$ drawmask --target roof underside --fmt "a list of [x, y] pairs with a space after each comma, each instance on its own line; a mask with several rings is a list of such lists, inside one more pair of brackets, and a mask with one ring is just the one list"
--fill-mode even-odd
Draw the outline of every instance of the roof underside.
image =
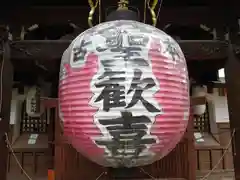
[[[88, 28], [87, 21], [89, 10], [89, 8], [87, 0], [80, 0], [76, 1], [68, 0], [67, 2], [62, 0], [49, 2], [45, 1], [36, 0], [34, 1], [26, 1], [23, 3], [15, 3], [14, 6], [0, 7], [0, 24], [10, 24], [11, 29], [20, 27], [24, 24], [26, 28], [36, 23], [43, 26], [39, 29], [28, 35], [27, 40], [44, 40], [47, 34], [49, 42], [41, 42], [34, 41], [30, 42], [17, 42], [13, 43], [12, 56], [15, 69], [19, 76], [27, 75], [25, 79], [29, 79], [29, 73], [34, 78], [33, 74], [47, 76], [54, 80], [58, 75], [59, 65], [61, 54], [69, 43], [68, 41], [58, 42], [54, 40], [60, 40], [67, 32], [69, 27], [64, 26], [58, 23], [69, 23], [68, 19], [80, 26], [80, 29], [78, 29], [79, 33], [87, 28]], [[157, 27], [162, 28], [169, 23], [176, 24], [188, 24], [187, 30], [185, 26], [175, 26], [170, 28], [168, 34], [179, 36], [183, 40], [212, 40], [212, 35], [208, 32], [204, 32], [199, 26], [202, 22], [212, 26], [211, 28], [218, 24], [222, 24], [225, 20], [216, 14], [214, 16], [213, 10], [220, 6], [215, 6], [215, 0], [210, 1], [202, 0], [165, 0], [162, 5], [162, 9], [159, 22]], [[201, 76], [199, 79], [212, 71], [216, 71], [223, 66], [227, 56], [227, 48], [224, 42], [193, 42], [181, 41], [181, 45], [189, 62], [190, 75], [197, 76]], [[55, 9], [49, 6], [44, 9], [30, 8], [24, 9], [22, 7], [28, 5], [40, 5], [63, 6], [60, 8]], [[117, 6], [117, 0], [102, 0], [103, 13], [108, 6]], [[130, 0], [131, 5], [134, 6], [140, 7], [141, 14], [143, 14], [144, 0]], [[47, 52], [50, 50], [54, 49], [59, 53]], [[151, 18], [149, 18], [147, 23], [151, 23]], [[57, 33], [61, 34], [57, 38], [55, 37]], [[73, 8], [62, 7], [65, 5], [69, 7], [72, 6]], [[210, 17], [208, 13], [213, 13]], [[94, 19], [98, 19], [96, 14]], [[190, 7], [185, 10], [186, 6]], [[197, 7], [201, 9], [193, 9]], [[225, 17], [223, 13], [221, 17]], [[51, 38], [52, 34], [55, 38]], [[206, 63], [202, 63], [204, 59]], [[46, 33], [43, 36], [42, 32]]]
[[[22, 5], [20, 6], [27, 5], [32, 5], [37, 6], [42, 5], [47, 6], [51, 5], [58, 6], [70, 6], [75, 5], [82, 6], [86, 6], [88, 5], [88, 1], [86, 0], [67, 0], [69, 1], [63, 0], [50, 0], [52, 1], [46, 0], [26, 0], [24, 1], [14, 1], [14, 7], [15, 5], [17, 6]], [[177, 0], [179, 1], [173, 0], [162, 0], [164, 6], [193, 6], [197, 5], [198, 6], [215, 5], [215, 3], [220, 3], [219, 1], [215, 0]], [[130, 5], [134, 5], [144, 3], [145, 0], [129, 0]], [[117, 4], [118, 0], [101, 0], [103, 3], [107, 2], [107, 4]], [[4, 5], [8, 4], [12, 6], [13, 3], [11, 1], [7, 1], [3, 3], [6, 4]], [[152, 0], [149, 1], [152, 2]]]

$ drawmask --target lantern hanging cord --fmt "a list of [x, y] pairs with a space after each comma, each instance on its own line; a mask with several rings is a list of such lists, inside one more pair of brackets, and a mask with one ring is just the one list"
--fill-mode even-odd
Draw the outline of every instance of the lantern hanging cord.
[[[163, 0], [153, 0], [153, 2], [150, 6], [150, 1], [152, 0], [148, 0], [148, 3], [147, 0], [145, 0], [144, 9], [144, 24], [146, 20], [146, 11], [145, 13], [146, 9], [145, 11], [146, 7], [146, 3], [147, 5], [152, 17], [152, 23], [154, 24], [151, 24], [155, 27], [156, 27], [160, 13], [163, 1]], [[158, 11], [156, 16], [155, 9], [158, 3], [158, 1], [160, 1], [160, 2], [159, 6]]]
[[[209, 173], [208, 173], [202, 178], [199, 180], [207, 180], [210, 175], [212, 174], [222, 161], [231, 146], [232, 142], [232, 141], [235, 135], [236, 131], [236, 129], [233, 129], [230, 141], [229, 142], [227, 145], [225, 150], [223, 154], [219, 159], [217, 163]], [[21, 164], [18, 159], [13, 149], [9, 139], [7, 133], [5, 133], [6, 143], [8, 148], [12, 154], [15, 160], [19, 167], [27, 178], [29, 180], [33, 180], [27, 173], [21, 165]], [[142, 168], [139, 168], [143, 173], [147, 175], [153, 180], [157, 180], [157, 178], [156, 178]], [[107, 172], [103, 172], [95, 179], [98, 180], [105, 174], [107, 174]]]
[[154, 177], [142, 168], [139, 167], [140, 171], [141, 171], [148, 176], [153, 180], [157, 180], [158, 179]]
[[[229, 133], [229, 130], [227, 130], [217, 133], [211, 133], [212, 136], [226, 134], [224, 133]], [[198, 133], [202, 133], [204, 134], [200, 137], [194, 139], [197, 140], [195, 141], [200, 140], [205, 137], [204, 132], [200, 132]], [[240, 129], [236, 128], [234, 129], [237, 131]], [[197, 131], [192, 131], [194, 133]], [[218, 143], [220, 143], [219, 140]], [[215, 140], [217, 141], [216, 138]]]
[[[4, 69], [5, 59], [5, 54], [7, 50], [6, 51], [5, 45], [6, 41], [4, 40], [9, 41], [9, 30], [10, 29], [6, 28], [7, 32], [6, 33], [7, 37], [5, 37], [1, 38], [2, 52], [2, 58], [0, 74], [0, 91], [0, 115], [2, 111], [3, 95], [3, 78], [4, 72], [3, 74]], [[5, 131], [4, 135], [7, 148], [9, 149], [15, 160], [17, 164], [21, 170], [27, 178], [29, 180], [33, 180], [27, 173], [22, 166], [13, 150], [12, 144], [11, 144], [7, 133]], [[9, 44], [9, 45], [13, 45], [10, 41]], [[2, 119], [0, 119], [1, 122]], [[15, 46], [10, 46], [13, 47]], [[29, 53], [28, 55], [30, 55]]]
[[16, 155], [14, 152], [12, 145], [10, 142], [9, 137], [8, 139], [8, 135], [9, 134], [5, 133], [6, 142], [7, 146], [14, 158], [17, 164], [21, 170], [28, 180], [33, 180], [24, 169], [21, 164]]
[[209, 173], [208, 173], [203, 177], [199, 180], [207, 180], [212, 173], [214, 173], [214, 172], [222, 161], [223, 161], [224, 158], [232, 144], [232, 141], [235, 135], [236, 129], [233, 129], [230, 140], [229, 141], [227, 145], [225, 150], [222, 155], [219, 159], [218, 161]]
[[[232, 144], [232, 142], [236, 132], [236, 128], [235, 130], [234, 128], [231, 134], [231, 137], [222, 155], [219, 159], [217, 163], [215, 165], [210, 171], [210, 172], [206, 174], [206, 175], [199, 179], [202, 180], [206, 180], [208, 179], [210, 175], [212, 175], [219, 165], [223, 160], [226, 155]], [[143, 173], [147, 175], [153, 180], [157, 180], [159, 178], [156, 178], [142, 168], [139, 167], [139, 168]]]
[[95, 179], [98, 180], [104, 175], [108, 173], [104, 171], [105, 172], [103, 172]]
[[156, 21], [156, 26], [158, 22], [160, 17], [159, 18], [161, 10], [161, 9], [163, 2], [163, 0], [160, 0], [160, 4], [157, 12]]
[[[21, 164], [16, 155], [13, 149], [12, 145], [10, 141], [7, 133], [5, 133], [4, 136], [5, 136], [5, 140], [7, 147], [11, 153], [13, 155], [14, 159], [21, 170], [28, 180], [33, 180], [33, 178], [31, 178]], [[107, 172], [105, 171], [101, 173], [96, 179], [97, 180], [99, 180], [102, 176], [107, 174]]]

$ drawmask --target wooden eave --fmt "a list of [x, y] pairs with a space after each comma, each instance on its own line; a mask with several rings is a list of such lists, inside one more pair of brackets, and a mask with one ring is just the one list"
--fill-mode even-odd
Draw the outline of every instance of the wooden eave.
[[[25, 60], [34, 60], [38, 59], [40, 61], [46, 61], [60, 59], [64, 51], [67, 49], [71, 42], [70, 40], [25, 40], [21, 41], [15, 41], [11, 43], [11, 60], [19, 60], [17, 59]], [[183, 51], [188, 62], [195, 61], [199, 61], [206, 60], [210, 62], [225, 60], [228, 56], [227, 51], [228, 53], [228, 45], [225, 41], [202, 40], [180, 40], [178, 42]]]
[[[87, 22], [87, 18], [90, 10], [89, 6], [73, 6], [75, 7], [64, 6], [34, 7], [30, 6], [30, 7], [19, 6], [13, 7], [8, 7], [2, 6], [0, 9], [0, 24], [7, 24], [10, 26], [16, 26], [21, 25], [30, 26], [34, 24], [41, 24], [64, 23], [71, 22], [81, 27], [88, 28]], [[162, 8], [159, 20], [157, 27], [160, 28], [164, 27], [165, 25], [173, 23], [181, 25], [197, 25], [204, 24], [210, 27], [222, 27], [222, 22], [225, 16], [224, 11], [220, 11], [216, 8], [209, 7], [205, 6], [185, 6], [183, 7], [166, 7]], [[112, 3], [108, 4], [102, 4], [102, 12], [106, 11], [108, 6], [115, 5], [116, 7], [116, 3]], [[98, 12], [95, 12], [94, 20], [98, 21]], [[143, 13], [143, 7], [145, 6], [139, 4], [139, 10]], [[149, 15], [147, 23], [151, 23], [151, 18]], [[105, 15], [103, 12], [103, 19]], [[143, 14], [141, 12], [141, 17]]]
[[[32, 77], [37, 76], [41, 76], [48, 79], [55, 79], [58, 77], [60, 61], [63, 53], [68, 47], [71, 42], [70, 40], [42, 40], [38, 41], [32, 40], [28, 40], [24, 41], [16, 41], [12, 42], [11, 47], [11, 60], [12, 60], [16, 75], [20, 72], [19, 76], [25, 79], [28, 79], [30, 73]], [[184, 53], [186, 58], [190, 76], [193, 77], [197, 76], [206, 72], [214, 72], [221, 68], [223, 68], [228, 57], [228, 43], [221, 41], [178, 41]]]
[[[90, 8], [86, 6], [64, 6], [58, 7], [54, 6], [44, 7], [28, 7], [24, 6], [18, 7], [8, 7], [0, 8], [0, 24], [7, 24], [13, 30], [14, 37], [17, 35], [14, 33], [19, 32], [22, 26], [30, 26], [34, 24], [41, 24], [48, 25], [62, 23], [73, 23], [78, 26], [82, 30], [88, 29], [87, 20]], [[11, 58], [16, 71], [22, 72], [33, 71], [33, 64], [37, 61], [48, 69], [50, 73], [55, 74], [58, 72], [60, 59], [64, 51], [69, 45], [72, 42], [69, 40], [27, 40], [23, 41], [13, 41], [11, 44]], [[197, 26], [203, 24], [213, 28], [222, 28], [222, 25], [225, 14], [223, 11], [219, 11], [219, 9], [205, 6], [185, 6], [183, 7], [166, 7], [162, 8], [159, 22], [158, 22], [157, 27], [161, 29], [168, 24], [186, 25], [190, 26], [194, 25]], [[185, 55], [189, 68], [194, 69], [199, 66], [203, 71], [206, 69], [214, 71], [217, 69], [224, 67], [224, 64], [228, 56], [227, 48], [228, 46], [226, 42], [209, 40], [204, 41], [196, 40], [181, 40], [179, 43]], [[102, 4], [102, 11], [103, 13], [107, 6], [116, 5], [114, 1], [113, 4]], [[94, 18], [96, 21], [98, 12], [97, 11]], [[150, 15], [147, 22], [151, 23]], [[141, 12], [143, 11], [142, 7], [138, 7]], [[94, 24], [98, 24], [97, 20]]]

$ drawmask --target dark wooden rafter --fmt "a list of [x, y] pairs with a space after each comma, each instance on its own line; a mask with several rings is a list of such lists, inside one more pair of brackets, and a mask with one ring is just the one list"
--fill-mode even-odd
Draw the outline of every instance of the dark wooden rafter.
[[[4, 23], [10, 26], [20, 26], [38, 24], [49, 24], [66, 23], [71, 22], [77, 25], [82, 29], [88, 28], [87, 22], [87, 18], [89, 11], [89, 7], [85, 6], [77, 7], [59, 7], [52, 6], [48, 7], [23, 7], [13, 8], [10, 10], [6, 8], [0, 11], [0, 23]], [[160, 28], [168, 24], [174, 23], [181, 25], [195, 25], [199, 26], [201, 24], [209, 25], [213, 27], [216, 27], [222, 24], [221, 11], [217, 11], [213, 14], [213, 9], [206, 7], [183, 7], [179, 8], [167, 7], [161, 9], [161, 16], [158, 28]], [[36, 59], [39, 61], [58, 59], [59, 60], [63, 52], [71, 42], [67, 40], [48, 41], [16, 41], [12, 43], [12, 59], [15, 60], [19, 59], [30, 60]], [[187, 61], [198, 60], [217, 60], [222, 62], [227, 57], [226, 52], [226, 43], [218, 41], [180, 41], [179, 43], [185, 54]]]
[[[63, 53], [67, 48], [72, 41], [66, 40], [41, 40], [39, 41], [27, 40], [25, 41], [14, 41], [11, 46], [11, 56], [14, 67], [17, 67], [14, 69], [22, 75], [18, 76], [23, 78], [23, 73], [27, 75], [27, 74], [32, 73], [31, 78], [33, 74], [44, 77], [45, 80], [50, 79], [58, 77], [59, 67], [61, 57]], [[224, 67], [225, 62], [227, 58], [227, 49], [228, 45], [222, 41], [188, 41], [181, 40], [179, 43], [185, 55], [188, 64], [189, 70], [189, 75], [194, 78], [200, 79], [204, 76], [205, 72], [213, 72], [219, 69]]]
[[[63, 23], [72, 22], [81, 27], [88, 28], [87, 22], [87, 18], [89, 13], [90, 8], [87, 6], [63, 7], [57, 7], [53, 6], [47, 7], [23, 7], [19, 6], [14, 8], [12, 7], [8, 8], [4, 6], [0, 8], [0, 24], [16, 25], [23, 25], [30, 26], [33, 24], [42, 24]], [[221, 26], [222, 21], [224, 14], [214, 9], [207, 7], [172, 7], [164, 7], [161, 11], [160, 17], [161, 17], [158, 23], [158, 27], [161, 28], [168, 24], [175, 23], [183, 25], [190, 25], [188, 24], [197, 25], [204, 24], [210, 27], [216, 27]], [[142, 5], [141, 7], [142, 11]]]
[[[34, 75], [44, 77], [44, 79], [52, 81], [51, 79], [57, 78], [58, 76], [60, 60], [63, 53], [67, 48], [71, 42], [70, 40], [42, 40], [38, 41], [32, 40], [28, 40], [24, 41], [16, 41], [12, 42], [11, 47], [11, 56], [13, 64], [15, 68], [15, 74], [20, 73], [19, 78], [25, 81], [31, 80], [28, 78], [24, 78], [23, 75], [24, 74], [28, 77], [31, 72], [31, 78]], [[189, 76], [194, 77], [201, 78], [205, 72], [216, 71], [224, 66], [227, 56], [227, 44], [222, 41], [188, 41], [181, 40], [179, 43], [185, 55], [188, 64], [189, 70]], [[209, 65], [206, 66], [207, 61]]]
[[[12, 47], [11, 58], [15, 60], [16, 59], [32, 60], [37, 59], [41, 61], [47, 60], [57, 59], [61, 58], [64, 51], [69, 45], [72, 42], [68, 40], [42, 40], [38, 41], [30, 40], [24, 41], [14, 41], [11, 46]], [[214, 41], [210, 40], [202, 41], [191, 41], [180, 40], [179, 43], [186, 57], [187, 61], [198, 60], [223, 60], [227, 58], [227, 47], [228, 47], [227, 43], [220, 41]]]

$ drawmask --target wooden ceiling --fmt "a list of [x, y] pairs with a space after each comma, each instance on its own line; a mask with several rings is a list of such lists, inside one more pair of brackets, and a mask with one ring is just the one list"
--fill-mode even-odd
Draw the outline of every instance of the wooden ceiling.
[[[26, 1], [19, 6], [15, 2], [14, 6], [0, 6], [0, 24], [7, 24], [14, 35], [14, 37], [19, 35], [22, 26], [28, 27], [34, 24], [38, 24], [46, 26], [52, 26], [60, 24], [67, 24], [70, 22], [78, 26], [81, 32], [82, 31], [88, 28], [87, 19], [89, 12], [89, 8], [87, 0], [72, 1], [68, 1], [68, 6], [65, 6], [66, 1], [49, 2], [48, 6], [46, 6], [45, 1], [35, 1], [28, 2]], [[58, 77], [59, 64], [61, 55], [70, 43], [70, 40], [44, 41], [33, 41], [34, 39], [30, 41], [15, 41], [11, 43], [12, 51], [11, 56], [17, 73], [27, 77], [30, 74], [41, 74], [46, 76], [55, 78]], [[223, 6], [214, 6], [215, 1], [194, 1], [183, 0], [179, 1], [171, 0], [165, 0], [163, 4], [158, 22], [157, 27], [161, 29], [169, 24], [175, 24], [183, 26], [198, 26], [202, 24], [206, 25], [211, 28], [216, 28], [223, 32], [226, 25], [226, 19], [228, 12], [224, 11]], [[218, 41], [208, 41], [203, 42], [197, 41], [181, 41], [180, 44], [186, 56], [189, 63], [193, 60], [197, 62], [200, 60], [208, 60], [209, 64], [213, 64], [215, 70], [223, 66], [227, 56], [227, 47], [226, 43]], [[106, 11], [106, 8], [117, 4], [117, 0], [102, 0], [102, 12]], [[142, 16], [143, 14], [144, 0], [129, 0], [133, 5], [138, 7]], [[206, 68], [212, 68], [212, 66], [198, 65], [200, 64], [196, 62], [194, 66], [200, 67], [209, 72]], [[151, 23], [150, 14], [147, 19], [147, 23]], [[93, 19], [98, 19], [98, 11]], [[29, 4], [36, 5], [34, 6], [29, 6]], [[99, 22], [95, 21], [95, 25]], [[194, 68], [190, 65], [192, 70]]]
[[[90, 8], [87, 6], [83, 6], [75, 7], [77, 6], [65, 7], [60, 6], [56, 7], [42, 7], [36, 6], [34, 7], [23, 7], [4, 9], [0, 8], [0, 24], [6, 24], [14, 26], [23, 25], [41, 24], [65, 23], [69, 22], [69, 21], [78, 25], [81, 27], [88, 28], [87, 22], [87, 18], [89, 13]], [[202, 23], [212, 27], [220, 26], [225, 16], [225, 12], [220, 12], [216, 9], [214, 10], [210, 7], [201, 7], [195, 6], [193, 7], [163, 7], [161, 10], [158, 27], [162, 27], [167, 24], [171, 23], [184, 24], [193, 24], [198, 25]], [[140, 7], [141, 16], [143, 16], [143, 6]], [[98, 13], [96, 11], [94, 19], [98, 19]], [[103, 12], [106, 11], [108, 6], [103, 6]], [[150, 21], [151, 17], [149, 15], [148, 18]], [[151, 23], [149, 20], [147, 23]], [[104, 13], [101, 15], [104, 16]]]
[[[79, 25], [81, 25], [85, 28], [87, 28], [87, 17], [90, 9], [88, 4], [88, 0], [80, 0], [76, 1], [72, 0], [67, 1], [63, 0], [55, 1], [50, 1], [42, 0], [44, 1], [37, 0], [33, 1], [29, 1], [19, 2], [13, 3], [7, 0], [5, 5], [0, 7], [0, 24], [16, 25], [31, 25], [35, 23], [51, 24], [54, 23], [61, 23], [70, 21]], [[225, 6], [231, 6], [231, 13], [237, 13], [240, 18], [240, 12], [236, 8], [240, 6], [231, 3], [236, 2], [240, 5], [240, 1], [229, 0], [224, 2], [215, 0], [177, 0], [162, 0], [161, 12], [159, 17], [158, 27], [162, 28], [165, 25], [169, 23], [190, 24], [198, 24], [202, 23], [207, 25], [211, 27], [222, 26], [223, 21], [229, 16], [229, 12]], [[102, 4], [102, 15], [104, 21], [105, 12], [110, 8], [108, 7], [117, 6], [118, 0], [101, 0]], [[130, 5], [135, 7], [139, 10], [141, 15], [141, 19], [143, 19], [144, 5], [144, 0], [130, 0]], [[97, 19], [98, 14], [98, 10], [96, 10], [95, 15], [96, 15], [95, 19]], [[159, 5], [156, 8], [156, 12], [158, 11]], [[149, 21], [151, 18], [149, 15], [148, 17]], [[10, 6], [8, 3], [12, 3]], [[94, 2], [97, 0], [93, 0]]]
[[[5, 6], [9, 4], [12, 6], [12, 5], [17, 6], [31, 5], [32, 6], [51, 6], [49, 5], [56, 6], [80, 6], [87, 6], [88, 4], [87, 0], [67, 0], [69, 1], [63, 0], [50, 0], [52, 1], [46, 0], [26, 0], [24, 1], [17, 1], [13, 3], [12, 1], [6, 1], [4, 5], [6, 5]], [[214, 5], [215, 3], [219, 3], [219, 1], [215, 0], [177, 0], [179, 1], [173, 0], [163, 0], [164, 5], [167, 6], [186, 6], [199, 5], [197, 6], [203, 5], [201, 6], [210, 5]], [[102, 0], [102, 3], [109, 5], [112, 5], [117, 4], [118, 0]], [[144, 2], [144, 0], [129, 0], [130, 5], [134, 5], [143, 4]]]

